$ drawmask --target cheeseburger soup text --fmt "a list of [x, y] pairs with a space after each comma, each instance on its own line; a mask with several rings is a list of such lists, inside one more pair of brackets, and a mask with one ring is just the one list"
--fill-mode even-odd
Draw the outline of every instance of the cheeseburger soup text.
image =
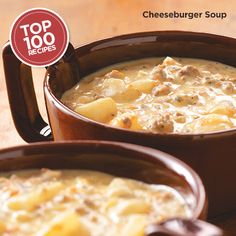
[[0, 200], [1, 204], [0, 219], [0, 235], [5, 236], [144, 236], [145, 227], [150, 223], [161, 222], [173, 217], [180, 217], [187, 218], [191, 217], [191, 213], [187, 204], [179, 193], [171, 187], [164, 185], [153, 185], [134, 180], [117, 177], [100, 172], [80, 170], [53, 170], [43, 169], [41, 170], [33, 170], [21, 171], [5, 174], [0, 177]]
[[61, 101], [67, 106], [78, 113], [90, 119], [116, 127], [133, 130], [160, 133], [203, 133], [230, 129], [236, 126], [236, 68], [232, 67], [216, 62], [199, 59], [179, 58], [152, 58], [133, 61], [113, 65], [103, 69], [84, 78], [75, 86], [63, 94]]

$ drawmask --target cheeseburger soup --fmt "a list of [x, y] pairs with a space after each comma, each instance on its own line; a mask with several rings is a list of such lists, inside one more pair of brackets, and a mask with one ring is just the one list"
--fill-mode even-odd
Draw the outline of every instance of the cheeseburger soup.
[[236, 68], [231, 67], [217, 62], [198, 59], [180, 58], [168, 58], [150, 58], [112, 65], [86, 77], [80, 81], [77, 85], [63, 94], [61, 101], [67, 106], [76, 112], [90, 119], [116, 127], [139, 131], [144, 131], [158, 133], [202, 133], [214, 131], [226, 130], [236, 126]]
[[1, 204], [0, 219], [0, 235], [5, 236], [116, 236], [144, 236], [144, 232], [145, 228], [149, 223], [160, 222], [173, 217], [182, 217], [187, 218], [191, 217], [190, 211], [186, 203], [177, 191], [170, 187], [163, 185], [151, 185], [139, 181], [123, 178], [116, 177], [100, 172], [80, 170], [53, 170], [43, 169], [41, 170], [20, 171], [5, 175], [0, 178], [0, 200]]

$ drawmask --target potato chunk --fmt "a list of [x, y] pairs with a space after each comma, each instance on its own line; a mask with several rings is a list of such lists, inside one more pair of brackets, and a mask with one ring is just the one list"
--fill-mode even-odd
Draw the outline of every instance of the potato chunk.
[[1, 220], [0, 221], [0, 235], [1, 235], [6, 231], [6, 227], [5, 223]]
[[233, 127], [233, 123], [232, 122], [228, 117], [224, 115], [214, 114], [209, 114], [195, 120], [191, 123], [186, 125], [186, 128], [191, 128], [189, 129], [199, 133], [204, 132], [209, 132], [214, 131], [225, 130]]
[[134, 86], [129, 85], [127, 86], [126, 87], [125, 91], [121, 92], [123, 93], [118, 94], [114, 97], [113, 98], [118, 102], [124, 102], [122, 103], [130, 102], [138, 98], [141, 94], [141, 92], [133, 87]]
[[145, 227], [147, 223], [146, 220], [145, 216], [139, 215], [134, 215], [129, 219], [124, 228], [119, 236], [143, 236], [145, 233]]
[[181, 64], [179, 63], [174, 59], [170, 57], [166, 57], [163, 61], [163, 63], [162, 64], [166, 66], [172, 66], [176, 65], [181, 66]]
[[150, 204], [149, 204], [143, 200], [136, 199], [132, 199], [130, 200], [124, 200], [119, 204], [118, 205], [114, 211], [115, 212], [119, 215], [121, 216], [125, 216], [133, 214], [142, 214], [149, 213], [150, 209]]
[[85, 226], [81, 221], [79, 217], [76, 213], [72, 212], [61, 215], [60, 215], [53, 220], [53, 221], [49, 223], [49, 226], [47, 226], [36, 236], [76, 236], [74, 235], [83, 236], [90, 236], [90, 234], [88, 230]]
[[15, 198], [13, 197], [8, 203], [8, 207], [13, 210], [20, 210], [24, 209], [30, 211], [34, 209], [42, 203], [43, 203], [51, 199], [63, 188], [63, 184], [62, 184], [58, 182], [53, 182], [55, 183], [48, 183], [42, 188], [37, 189], [36, 191], [27, 193], [20, 196], [18, 196]]
[[150, 93], [155, 86], [157, 85], [157, 81], [152, 80], [148, 79], [139, 79], [141, 80], [137, 80], [129, 84], [132, 86], [136, 89], [140, 91], [141, 92], [146, 93]]
[[106, 98], [101, 98], [97, 100], [87, 104], [77, 107], [76, 107], [75, 111], [80, 114], [86, 117], [99, 122], [107, 122], [113, 118], [117, 114], [117, 110], [116, 103], [112, 98], [108, 97]]
[[232, 102], [227, 101], [223, 101], [221, 102], [212, 108], [210, 109], [209, 113], [219, 114], [226, 115], [230, 117], [231, 117], [235, 116], [236, 112], [236, 108], [233, 104]]
[[109, 79], [105, 79], [102, 85], [102, 90], [101, 94], [105, 97], [112, 97], [115, 101], [120, 102], [128, 102], [133, 100], [139, 97], [141, 93], [139, 90], [134, 87], [130, 85], [126, 85], [124, 81], [120, 79], [110, 78]]
[[116, 70], [112, 70], [112, 71], [106, 74], [105, 77], [112, 78], [124, 79], [125, 78], [125, 74], [120, 71]]
[[125, 91], [126, 87], [126, 86], [123, 80], [114, 78], [108, 78], [110, 79], [105, 79], [102, 85], [102, 95], [106, 97], [113, 97], [119, 94], [120, 94]]
[[123, 180], [119, 178], [115, 178], [110, 184], [107, 190], [107, 191], [106, 195], [110, 197], [120, 197], [133, 196], [133, 192], [129, 185]]

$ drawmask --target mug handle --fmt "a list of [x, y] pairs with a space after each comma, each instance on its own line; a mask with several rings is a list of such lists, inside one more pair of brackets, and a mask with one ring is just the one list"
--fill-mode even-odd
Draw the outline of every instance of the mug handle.
[[159, 224], [152, 224], [147, 227], [145, 234], [145, 236], [187, 236], [185, 235], [192, 236], [224, 236], [228, 235], [229, 236], [229, 234], [224, 233], [221, 229], [211, 224], [204, 221], [199, 220], [195, 220], [191, 221], [192, 220], [176, 219], [172, 219]]
[[35, 94], [32, 78], [32, 74], [31, 67], [22, 63], [14, 54], [11, 48], [10, 43], [7, 43], [3, 50], [3, 60], [6, 83], [9, 101], [12, 115], [15, 126], [17, 130], [20, 135], [26, 142], [49, 141], [53, 139], [51, 133], [50, 126], [44, 121], [39, 112], [38, 106]]
[[[26, 142], [51, 141], [53, 140], [50, 127], [43, 119], [39, 111], [32, 79], [32, 71], [30, 66], [26, 65], [17, 58], [14, 54], [12, 50], [9, 41], [3, 49], [3, 53], [2, 53], [5, 76], [6, 82], [9, 101], [12, 115], [15, 126], [17, 130], [20, 135]], [[63, 58], [68, 58], [68, 54], [74, 51], [73, 45], [69, 44], [66, 52]]]

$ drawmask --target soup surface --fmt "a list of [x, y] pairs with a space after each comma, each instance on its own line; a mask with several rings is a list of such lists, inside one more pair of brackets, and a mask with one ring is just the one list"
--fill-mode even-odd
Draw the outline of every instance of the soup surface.
[[7, 236], [94, 236], [143, 236], [145, 228], [149, 223], [160, 222], [172, 217], [182, 217], [186, 218], [191, 217], [190, 211], [186, 203], [177, 191], [170, 187], [163, 185], [152, 185], [134, 180], [112, 176], [104, 173], [92, 171], [78, 170], [53, 170], [43, 169], [41, 170], [35, 170], [21, 171], [5, 174], [0, 179], [0, 200], [1, 204], [0, 219], [0, 235]]
[[132, 130], [159, 133], [203, 133], [230, 129], [236, 126], [236, 68], [225, 65], [217, 62], [198, 59], [180, 58], [152, 58], [133, 61], [113, 65], [103, 69], [84, 78], [75, 86], [63, 94], [61, 101], [67, 106], [78, 113], [88, 118], [117, 127]]

